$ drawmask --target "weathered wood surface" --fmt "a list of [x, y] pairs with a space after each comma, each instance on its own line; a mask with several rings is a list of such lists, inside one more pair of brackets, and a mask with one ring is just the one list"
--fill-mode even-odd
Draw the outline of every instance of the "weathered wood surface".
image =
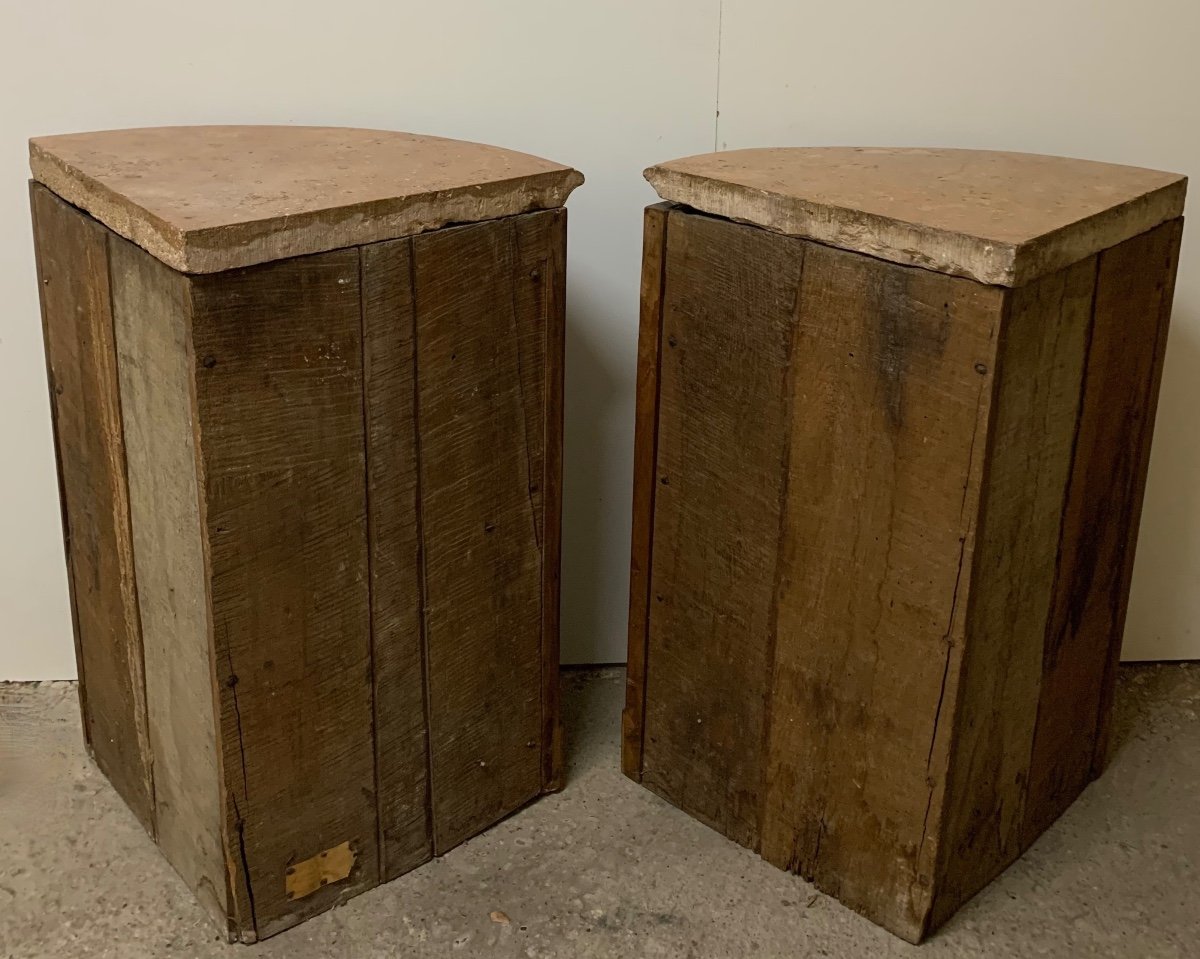
[[546, 288], [557, 288], [560, 260], [549, 252], [565, 224], [560, 215], [553, 212], [457, 228], [417, 237], [413, 241], [417, 315], [418, 421], [428, 674], [434, 849], [442, 854], [541, 793], [544, 781], [543, 652], [544, 455], [546, 404]]
[[[520, 256], [515, 278], [518, 314], [522, 321], [522, 335], [537, 356], [540, 339], [543, 368], [528, 370], [523, 358], [527, 435], [540, 441], [541, 479], [531, 473], [530, 493], [535, 505], [540, 505], [541, 541], [541, 593], [542, 611], [540, 649], [542, 681], [541, 723], [542, 785], [545, 791], [556, 791], [564, 786], [565, 762], [559, 683], [564, 403], [567, 210], [560, 209], [536, 216], [517, 218], [514, 222]], [[527, 276], [532, 283], [521, 282]]]
[[165, 854], [233, 939], [265, 938], [454, 846], [562, 781], [562, 739], [558, 714], [558, 570], [560, 543], [565, 211], [554, 210], [198, 278], [176, 272], [35, 185], [32, 189], [47, 307], [47, 346], [62, 469], [63, 503], [80, 659], [90, 697], [84, 714], [102, 766], [122, 791], [138, 782], [108, 759], [135, 760], [156, 776], [126, 798], [142, 803]]
[[841, 900], [908, 938], [917, 938], [928, 901], [961, 652], [993, 374], [992, 363], [1004, 299], [1001, 290], [814, 245], [806, 254], [790, 389], [794, 411], [785, 440], [790, 446], [786, 509], [781, 525], [773, 672], [769, 680], [770, 720], [765, 768], [762, 853], [770, 862], [799, 872]]
[[[1011, 291], [883, 261], [672, 208], [663, 247], [657, 210], [648, 214], [645, 275], [639, 445], [658, 433], [655, 470], [638, 469], [630, 627], [631, 671], [623, 755], [624, 770], [693, 814], [910, 940], [919, 941], [1014, 859], [1068, 806], [1102, 763], [1182, 224], [1177, 220]], [[637, 579], [649, 523], [653, 531], [650, 584]]]
[[[1184, 220], [1180, 218], [1154, 232], [1109, 250], [1102, 256], [1095, 309], [1095, 322], [1106, 328], [1140, 324], [1143, 337], [1154, 340], [1154, 354], [1147, 359], [1138, 349], [1137, 365], [1148, 363], [1143, 393], [1135, 379], [1131, 388], [1130, 405], [1122, 414], [1137, 424], [1127, 434], [1136, 437], [1136, 450], [1128, 461], [1118, 458], [1117, 466], [1123, 479], [1128, 476], [1127, 496], [1117, 514], [1123, 526], [1124, 537], [1117, 600], [1112, 621], [1105, 673], [1101, 685], [1095, 745], [1093, 749], [1092, 776], [1098, 776], [1107, 765], [1115, 688], [1135, 557], [1137, 533], [1140, 522], [1177, 273]], [[1107, 364], [1116, 364], [1120, 349], [1115, 347]], [[1089, 358], [1089, 377], [1093, 374]]]
[[1176, 220], [1100, 254], [1088, 348], [1083, 407], [1077, 430], [1069, 493], [1064, 508], [1053, 603], [1046, 632], [1037, 726], [1030, 767], [1024, 841], [1027, 845], [1061, 813], [1103, 765], [1113, 672], [1118, 662], [1171, 301], [1182, 223]]
[[222, 817], [221, 769], [218, 749], [208, 593], [207, 539], [203, 525], [197, 446], [198, 425], [194, 386], [195, 360], [191, 342], [191, 300], [187, 280], [121, 238], [110, 237], [110, 268], [128, 467], [132, 527], [144, 645], [147, 707], [154, 768], [158, 842], [165, 855], [208, 910], [233, 931], [253, 927], [245, 903], [231, 895]]
[[123, 433], [108, 270], [108, 232], [38, 184], [30, 184], [52, 417], [63, 515], [63, 528], [86, 740], [98, 764], [145, 827], [154, 833], [154, 804], [142, 648], [130, 522]]
[[646, 707], [641, 782], [742, 844], [757, 846], [763, 774], [764, 698], [775, 625], [773, 603], [787, 461], [788, 383], [804, 244], [774, 237], [763, 231], [672, 211], [668, 218], [665, 253], [668, 281], [663, 302], [659, 413], [648, 650], [645, 667]]
[[644, 217], [643, 250], [640, 296], [641, 303], [636, 376], [636, 415], [634, 448], [633, 519], [631, 542], [629, 631], [625, 707], [622, 714], [622, 767], [624, 774], [641, 781], [650, 590], [658, 419], [660, 361], [666, 234], [671, 204], [662, 203], [647, 207]]
[[[236, 885], [247, 901], [258, 937], [263, 938], [378, 882], [378, 848], [374, 771], [358, 250], [344, 250], [193, 280], [196, 386], [210, 562], [212, 623], [230, 840], [242, 861]], [[288, 901], [284, 885], [287, 867], [348, 841], [356, 854], [356, 867], [350, 877], [301, 900]]]
[[985, 483], [979, 515], [962, 665], [958, 681], [954, 745], [947, 777], [947, 798], [939, 843], [936, 888], [926, 891], [926, 909], [933, 906], [932, 925], [939, 924], [1023, 851], [1023, 823], [1047, 625], [1059, 551], [1059, 535], [1078, 421], [1096, 274], [1095, 257], [1016, 290], [1008, 297], [996, 363], [1000, 378], [992, 405]]
[[432, 856], [425, 664], [424, 660], [417, 440], [415, 405], [416, 372], [414, 338], [415, 321], [411, 241], [404, 239], [362, 247], [364, 390], [366, 416], [376, 770], [379, 814], [381, 879], [393, 879]]

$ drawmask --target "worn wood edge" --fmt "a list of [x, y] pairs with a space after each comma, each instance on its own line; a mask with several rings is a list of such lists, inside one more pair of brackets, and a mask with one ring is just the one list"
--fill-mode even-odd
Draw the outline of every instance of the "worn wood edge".
[[664, 202], [646, 207], [643, 216], [643, 253], [640, 293], [640, 316], [637, 354], [636, 397], [629, 602], [626, 701], [622, 714], [622, 774], [641, 782], [646, 699], [645, 694], [647, 651], [649, 639], [649, 599], [657, 442], [663, 296], [666, 278], [666, 237], [670, 212], [676, 205]]
[[542, 598], [542, 717], [543, 789], [547, 792], [560, 791], [565, 783], [564, 737], [561, 718], [560, 655], [561, 547], [562, 511], [562, 471], [564, 418], [565, 301], [567, 225], [567, 210], [561, 207], [555, 214], [559, 240], [551, 245], [552, 284], [544, 311], [545, 331], [545, 433], [543, 447], [542, 507], [543, 513]]
[[44, 192], [51, 192], [44, 186], [31, 178], [27, 183], [33, 226], [32, 232], [35, 254], [35, 267], [40, 307], [49, 413], [51, 423], [61, 531], [66, 569], [65, 574], [68, 590], [68, 599], [77, 669], [77, 689], [84, 746], [94, 762], [95, 756], [87, 720], [88, 709], [81, 637], [79, 631], [75, 581], [70, 556], [70, 542], [63, 460], [59, 451], [59, 426], [53, 374], [50, 357], [49, 322], [44, 290], [46, 283], [43, 272], [40, 248], [41, 232], [38, 222], [38, 197]]
[[[1091, 335], [1098, 256], [1092, 255], [1059, 270], [1040, 278], [1037, 284], [1006, 291], [1003, 329], [995, 360], [996, 380], [992, 419], [998, 424], [1014, 419], [1004, 408], [1007, 402], [1029, 402], [1042, 423], [1038, 428], [1050, 431], [1050, 417], [1058, 412], [1063, 451], [1056, 460], [1049, 448], [1035, 454], [1037, 483], [1018, 492], [1018, 501], [1036, 511], [1038, 487], [1044, 488], [1054, 509], [1047, 510], [1040, 556], [1049, 569], [1049, 579], [1038, 576], [1021, 596], [1008, 598], [1037, 613], [1022, 631], [1019, 616], [1006, 620], [1007, 637], [993, 627], [991, 640], [1009, 650], [1021, 635], [1026, 636], [1029, 696], [1017, 695], [1026, 726], [1010, 739], [1016, 783], [1012, 804], [1001, 800], [995, 811], [1012, 808], [1007, 834], [998, 826], [1001, 855], [968, 861], [965, 874], [956, 869], [952, 886], [949, 882], [958, 835], [945, 833], [957, 825], [953, 819], [943, 824], [932, 905], [923, 935], [935, 931], [1022, 855], [1033, 841], [1027, 834], [1031, 771], [1039, 729], [1040, 708], [1046, 693], [1045, 638], [1053, 620], [1054, 597], [1061, 559], [1063, 525], [1075, 459]], [[963, 765], [950, 767], [946, 807], [955, 809], [950, 800], [977, 792], [979, 768], [974, 770], [958, 739], [965, 729], [992, 717], [971, 712], [967, 702], [955, 723], [954, 760]], [[1011, 517], [1005, 517], [1005, 498], [1000, 494], [1001, 517], [998, 529], [989, 522], [989, 507], [994, 505], [986, 489], [980, 498], [978, 524], [985, 544], [979, 555], [983, 562], [995, 553], [986, 546], [989, 531], [1011, 545]], [[1006, 474], [1010, 483], [1018, 483], [1011, 469], [998, 476], [993, 466], [996, 456], [1005, 454], [989, 437], [986, 476], [993, 492]], [[973, 569], [972, 578], [979, 576], [984, 589], [972, 592], [972, 600], [1019, 581], [1024, 565], [1012, 571], [1013, 580], [1003, 583]], [[1030, 349], [1029, 341], [1010, 349], [1008, 343], [1013, 337], [1039, 335], [1034, 356], [1020, 351]], [[1061, 284], [1055, 309], [1045, 306], [1043, 287]], [[1022, 528], [1027, 538], [1035, 533], [1036, 514], [1030, 514]], [[1026, 398], [1021, 383], [1033, 376], [1038, 387]], [[986, 640], [988, 630], [966, 636], [967, 644]], [[1007, 662], [1008, 676], [1019, 676], [1020, 663]], [[1037, 563], [1037, 550], [1022, 555], [1023, 563]], [[972, 601], [968, 630], [979, 626]], [[1006, 374], [1005, 363], [1017, 361], [1017, 368]], [[1073, 294], [1087, 293], [1074, 299], [1078, 306], [1067, 307]], [[971, 871], [971, 866], [983, 860], [983, 871]], [[1006, 775], [993, 785], [1015, 781]], [[964, 655], [964, 677], [970, 656]], [[1055, 396], [1067, 405], [1055, 405]], [[1049, 397], [1039, 406], [1042, 395]]]
[[100, 220], [117, 234], [129, 240], [179, 272], [200, 274], [220, 272], [271, 261], [415, 235], [455, 224], [485, 221], [528, 212], [562, 207], [573, 190], [584, 182], [581, 173], [569, 167], [466, 187], [460, 191], [427, 192], [411, 196], [386, 198], [323, 210], [309, 211], [284, 219], [274, 218], [189, 231], [179, 231], [151, 212], [121, 197], [111, 188], [31, 141], [29, 149], [32, 176], [60, 197]]
[[[157, 836], [152, 750], [149, 737], [143, 644], [132, 535], [123, 417], [121, 408], [116, 336], [114, 321], [109, 231], [99, 222], [68, 204], [53, 192], [34, 180], [28, 181], [43, 338], [45, 366], [55, 462], [68, 598], [79, 683], [79, 701], [84, 744], [88, 754], [110, 781], [150, 836]], [[96, 750], [91, 734], [89, 705], [85, 683], [84, 643], [79, 630], [79, 614], [66, 490], [65, 465], [60, 452], [60, 429], [56, 387], [51, 356], [50, 319], [46, 294], [47, 279], [43, 269], [43, 224], [39, 207], [47, 202], [76, 217], [80, 228], [96, 232], [102, 248], [110, 353], [116, 435], [120, 437], [119, 463], [113, 464], [124, 504], [123, 531], [128, 542], [128, 582], [122, 591], [135, 621], [128, 665], [135, 731], [142, 768], [140, 788], [127, 796], [128, 785], [111, 778], [106, 759]]]
[[671, 169], [669, 164], [649, 167], [643, 174], [661, 197], [716, 216], [909, 266], [969, 278], [985, 284], [1012, 287], [1023, 285], [1182, 215], [1187, 182], [1185, 177], [1101, 214], [1070, 224], [1031, 243], [1013, 244], [915, 224], [857, 210], [816, 204], [805, 200]]
[[220, 823], [222, 846], [225, 857], [226, 895], [230, 909], [227, 919], [227, 935], [230, 942], [255, 943], [260, 939], [247, 859], [228, 773], [225, 767], [225, 751], [220, 741], [222, 700], [221, 674], [217, 661], [212, 585], [213, 574], [207, 503], [207, 478], [200, 421], [193, 320], [195, 313], [195, 286], [188, 282], [187, 350], [190, 369], [188, 402], [191, 412], [193, 455], [204, 585], [207, 628], [207, 647], [211, 697], [216, 736], [216, 763], [221, 811]]
[[966, 572], [965, 581], [959, 584], [947, 641], [947, 657], [943, 682], [943, 698], [939, 705], [930, 752], [929, 768], [936, 771], [930, 782], [931, 796], [924, 841], [918, 859], [918, 872], [931, 876], [920, 919], [910, 929], [895, 933], [915, 944], [920, 944], [953, 913], [953, 909], [944, 917], [938, 915], [942, 881], [951, 850], [946, 831], [948, 809], [952, 808], [954, 784], [951, 765], [962, 734], [961, 704], [959, 700], [966, 664], [966, 632], [974, 596], [972, 588], [980, 571], [984, 551], [977, 549], [980, 530], [985, 522], [983, 484], [994, 455], [997, 426], [996, 408], [1002, 380], [1001, 362], [1012, 297], [1006, 294], [1000, 311], [998, 333], [993, 339], [989, 378], [981, 395], [977, 415], [977, 431], [982, 430], [984, 438], [981, 451], [973, 457], [965, 496], [970, 505], [972, 518], [964, 541], [960, 573]]
[[1121, 602], [1114, 616], [1112, 637], [1101, 690], [1090, 777], [1097, 778], [1106, 768], [1110, 753], [1113, 706], [1117, 676], [1119, 668], [1142, 510], [1150, 460], [1151, 444], [1155, 423], [1177, 276], [1184, 218], [1180, 215], [1172, 226], [1171, 256], [1159, 311], [1154, 358], [1147, 390], [1147, 405], [1139, 442], [1139, 460], [1133, 492], [1125, 562], [1121, 574]]
[[[171, 835], [164, 831], [165, 820], [160, 819], [158, 841], [163, 856], [192, 891], [196, 899], [223, 929], [228, 940], [235, 941], [241, 934], [228, 875], [228, 847], [222, 828], [222, 772], [216, 733], [216, 710], [211, 645], [212, 624], [207, 597], [208, 581], [206, 542], [200, 523], [204, 504], [196, 470], [198, 465], [194, 434], [189, 432], [179, 437], [180, 445], [191, 444], [187, 466], [191, 473], [190, 484], [196, 507], [196, 526], [176, 529], [179, 536], [194, 534], [201, 575], [196, 587], [205, 591], [198, 601], [202, 606], [205, 623], [203, 633], [193, 637], [206, 666], [207, 695], [210, 705], [212, 766], [215, 778], [202, 780], [203, 788], [212, 790], [211, 824], [216, 844], [211, 851], [215, 854], [206, 868], [185, 870], [186, 859], [179, 855], [181, 848], [193, 853], [199, 846], [192, 833], [178, 832]], [[191, 306], [188, 280], [152, 258], [146, 252], [109, 232], [110, 268], [113, 273], [114, 323], [120, 322], [120, 330], [160, 331], [158, 327], [141, 324], [139, 312], [125, 314], [124, 308], [137, 301], [126, 298], [125, 287], [129, 277], [135, 274], [142, 276], [142, 293], [153, 284], [145, 278], [151, 270], [168, 278], [177, 287], [181, 341], [186, 349], [181, 361], [183, 369], [178, 381], [180, 404], [186, 407], [186, 423], [196, 429], [194, 390], [195, 359], [191, 347]], [[136, 400], [144, 397], [130, 383], [131, 370], [143, 370], [146, 359], [142, 340], [119, 333], [117, 339], [122, 381], [122, 405], [128, 422]], [[140, 500], [135, 504], [132, 482], [130, 503], [136, 545], [138, 529], [148, 527], [154, 516], [138, 512]], [[146, 489], [161, 488], [164, 477], [142, 469], [138, 474]], [[174, 713], [163, 717], [166, 726], [174, 730], [181, 719], [185, 723], [197, 721], [192, 715]], [[167, 780], [159, 764], [156, 779], [156, 800], [160, 806], [166, 805], [162, 788]], [[162, 677], [163, 703], [171, 703], [172, 681], [169, 673]], [[147, 669], [147, 701], [149, 710], [153, 701], [152, 671]], [[152, 743], [157, 739], [155, 716], [152, 710], [150, 727]], [[177, 650], [179, 636], [173, 631], [166, 644]], [[156, 405], [147, 415], [162, 417], [162, 405]], [[176, 553], [183, 547], [176, 541], [169, 549]], [[117, 267], [123, 259], [125, 271], [118, 274]], [[163, 662], [175, 663], [176, 656], [168, 656]], [[143, 563], [153, 561], [139, 552]], [[179, 768], [186, 771], [191, 765], [185, 762]], [[133, 317], [131, 324], [123, 319], [127, 314]], [[149, 594], [143, 590], [140, 598], [145, 601]], [[161, 401], [163, 396], [150, 396], [152, 400]], [[148, 621], [143, 610], [143, 629]], [[127, 365], [126, 350], [133, 361]], [[132, 416], [136, 431], [137, 416]], [[163, 308], [161, 304], [154, 304], [155, 309]], [[218, 890], [213, 878], [222, 886]], [[195, 785], [184, 782], [183, 787]]]

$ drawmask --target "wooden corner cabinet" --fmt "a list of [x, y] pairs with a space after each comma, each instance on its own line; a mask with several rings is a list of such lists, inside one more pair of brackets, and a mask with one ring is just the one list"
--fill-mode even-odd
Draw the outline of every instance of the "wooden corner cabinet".
[[565, 198], [583, 178], [568, 167], [490, 146], [383, 131], [302, 127], [179, 127], [54, 136], [31, 140], [32, 207], [85, 734], [95, 760], [195, 894], [235, 940], [260, 940], [443, 853], [561, 782], [557, 688]]
[[764, 149], [723, 152], [665, 163], [646, 172], [664, 202], [645, 211], [624, 771], [687, 812], [910, 941], [919, 941], [1021, 854], [1102, 770], [1179, 248], [1186, 180], [1178, 175], [1085, 161], [1006, 153], [912, 149]]

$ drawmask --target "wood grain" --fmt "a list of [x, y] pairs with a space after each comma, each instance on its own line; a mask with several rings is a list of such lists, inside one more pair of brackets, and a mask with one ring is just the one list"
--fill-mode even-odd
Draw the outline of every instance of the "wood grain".
[[1083, 403], [1062, 524], [1052, 606], [1045, 637], [1037, 726], [1030, 768], [1023, 841], [1027, 845], [1061, 814], [1103, 765], [1093, 760], [1102, 754], [1111, 701], [1112, 674], [1119, 659], [1124, 621], [1182, 225], [1176, 220], [1104, 252], [1099, 258]]
[[375, 742], [381, 851], [381, 878], [386, 881], [412, 869], [432, 856], [421, 597], [421, 564], [415, 393], [414, 319], [411, 241], [405, 239], [362, 247], [364, 382], [368, 473]]
[[1042, 681], [1043, 650], [1059, 545], [1059, 533], [1078, 418], [1096, 274], [1095, 257], [1011, 292], [1008, 298], [997, 363], [999, 382], [993, 407], [966, 625], [967, 635], [958, 687], [953, 754], [948, 772], [947, 794], [930, 928], [942, 922], [1021, 853], [1024, 810], [1037, 703]]
[[[660, 218], [648, 210], [639, 381], [639, 461], [631, 599], [631, 684], [624, 727], [624, 770], [676, 804], [906, 939], [917, 943], [1009, 864], [1062, 812], [1100, 766], [1124, 619], [1181, 229], [1176, 221], [1011, 290], [888, 262], [673, 208], [663, 252]], [[644, 599], [638, 575], [650, 552], [651, 580]], [[645, 487], [649, 457], [655, 457], [653, 493]]]
[[30, 186], [52, 415], [63, 517], [63, 532], [81, 686], [85, 737], [96, 762], [148, 831], [154, 832], [153, 788], [140, 625], [130, 523], [125, 457], [107, 260], [108, 234], [104, 228], [39, 185]]
[[147, 705], [155, 778], [158, 842], [162, 851], [211, 914], [233, 931], [252, 924], [244, 906], [231, 896], [227, 860], [227, 837], [222, 830], [222, 778], [216, 728], [216, 698], [207, 585], [206, 537], [202, 520], [194, 385], [195, 359], [191, 344], [191, 300], [188, 280], [131, 244], [115, 236], [110, 238], [113, 307], [128, 467], [131, 515], [144, 643]]
[[[543, 499], [546, 391], [545, 288], [561, 281], [546, 274], [556, 262], [547, 247], [558, 219], [554, 213], [532, 215], [521, 225], [510, 219], [440, 231], [414, 239], [417, 321], [418, 421], [428, 667], [434, 851], [441, 855], [542, 792], [544, 743], [542, 634], [544, 610]], [[535, 215], [545, 223], [539, 235], [531, 221]]]
[[[564, 786], [565, 764], [559, 681], [563, 454], [567, 211], [561, 209], [514, 219], [518, 256], [517, 272], [514, 277], [517, 316], [522, 324], [522, 396], [526, 412], [526, 436], [542, 465], [541, 481], [531, 472], [530, 495], [540, 517], [542, 596], [541, 649], [541, 742], [543, 790], [556, 791]], [[524, 358], [542, 356], [540, 368]]]
[[757, 847], [762, 781], [761, 757], [773, 622], [772, 598], [784, 492], [789, 409], [787, 386], [804, 244], [771, 236], [765, 232], [672, 210], [668, 216], [659, 398], [659, 413], [648, 646], [645, 668], [646, 702], [641, 782], [739, 843]]
[[644, 213], [639, 332], [637, 358], [630, 581], [626, 702], [622, 715], [622, 772], [635, 780], [641, 781], [645, 706], [645, 693], [650, 594], [658, 417], [660, 352], [665, 270], [666, 231], [671, 204], [663, 203], [647, 207]]
[[1101, 688], [1091, 775], [1100, 775], [1108, 761], [1113, 704], [1141, 516], [1178, 267], [1183, 225], [1182, 217], [1173, 222], [1105, 252], [1101, 260], [1096, 303], [1096, 320], [1102, 324], [1136, 323], [1139, 318], [1145, 323], [1147, 337], [1153, 336], [1154, 346], [1144, 393], [1133, 392], [1131, 399], [1138, 422], [1136, 455], [1129, 467], [1132, 475], [1125, 512], [1126, 524], [1119, 593]]
[[[193, 279], [196, 378], [210, 558], [214, 654], [220, 685], [220, 724], [230, 833], [236, 837], [242, 862], [239, 883], [250, 905], [258, 938], [270, 935], [378, 882], [377, 824], [372, 731], [359, 253], [352, 249]], [[348, 841], [356, 855], [352, 875], [298, 902], [286, 899], [285, 878], [287, 867]]]
[[807, 254], [793, 357], [791, 451], [775, 598], [778, 608], [763, 805], [762, 856], [792, 870], [905, 938], [918, 939], [928, 901], [963, 636], [993, 373], [992, 363], [1004, 294], [994, 288], [813, 245]]

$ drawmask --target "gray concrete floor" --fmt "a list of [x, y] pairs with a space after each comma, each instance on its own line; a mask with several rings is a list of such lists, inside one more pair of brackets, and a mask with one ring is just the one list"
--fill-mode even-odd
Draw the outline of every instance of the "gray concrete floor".
[[[1030, 851], [921, 948], [908, 945], [697, 823], [618, 774], [618, 731], [624, 671], [613, 669], [568, 672], [564, 678], [570, 764], [568, 785], [442, 859], [255, 947], [226, 945], [83, 751], [73, 684], [0, 685], [0, 957], [284, 957], [483, 956], [516, 957], [892, 957], [1126, 957], [1148, 959], [1200, 956], [1200, 715], [1200, 666], [1125, 667], [1118, 702], [1116, 752], [1111, 768]], [[506, 926], [488, 918], [497, 909], [511, 918]]]

